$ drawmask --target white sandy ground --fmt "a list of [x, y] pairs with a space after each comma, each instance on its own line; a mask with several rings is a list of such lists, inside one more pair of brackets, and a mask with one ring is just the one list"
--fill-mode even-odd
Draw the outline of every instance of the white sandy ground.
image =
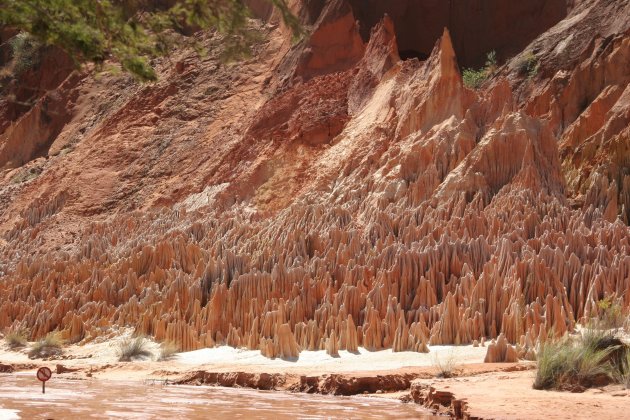
[[138, 360], [128, 363], [118, 363], [118, 350], [120, 341], [130, 336], [129, 330], [122, 335], [102, 341], [64, 347], [64, 355], [70, 355], [73, 359], [45, 361], [27, 359], [27, 348], [20, 351], [11, 351], [4, 344], [0, 344], [0, 363], [14, 364], [19, 363], [48, 364], [53, 366], [58, 363], [68, 367], [95, 367], [109, 364], [134, 370], [150, 370], [155, 369], [185, 371], [199, 369], [221, 371], [244, 371], [290, 373], [342, 373], [362, 371], [385, 371], [408, 367], [426, 367], [440, 364], [453, 366], [483, 362], [487, 347], [459, 346], [430, 346], [430, 353], [402, 352], [394, 353], [391, 349], [371, 352], [361, 347], [358, 353], [339, 351], [339, 357], [332, 357], [324, 351], [302, 351], [297, 360], [269, 359], [265, 357], [258, 351], [240, 349], [224, 346], [179, 353], [169, 361], [156, 362], [160, 344], [148, 340], [148, 347], [154, 356], [150, 359]]
[[450, 362], [458, 364], [482, 363], [486, 353], [487, 348], [467, 346], [432, 346], [429, 353], [405, 352], [394, 352], [390, 349], [372, 352], [360, 347], [358, 354], [343, 351], [339, 351], [339, 357], [332, 357], [324, 351], [303, 351], [297, 360], [293, 361], [266, 358], [258, 351], [246, 350], [223, 346], [182, 353], [177, 356], [177, 362], [188, 365], [223, 365], [228, 361], [240, 366], [262, 367], [283, 370], [287, 368], [315, 368], [327, 372], [351, 372], [362, 371], [391, 370], [406, 367], [417, 367], [434, 365], [437, 358], [440, 363], [445, 364]]

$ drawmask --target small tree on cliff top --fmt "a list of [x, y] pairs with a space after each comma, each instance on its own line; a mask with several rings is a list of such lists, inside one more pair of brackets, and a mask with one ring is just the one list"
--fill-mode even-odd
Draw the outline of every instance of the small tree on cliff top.
[[[100, 63], [109, 58], [119, 61], [124, 69], [142, 81], [156, 80], [156, 73], [150, 62], [151, 58], [167, 54], [172, 44], [172, 32], [187, 28], [214, 29], [230, 35], [231, 50], [246, 50], [248, 39], [245, 28], [249, 11], [243, 0], [0, 0], [0, 26], [16, 28], [29, 34], [42, 44], [57, 46], [73, 57], [78, 64], [87, 62]], [[286, 0], [265, 0], [279, 10], [285, 22], [298, 34], [300, 30], [297, 20], [289, 11]]]

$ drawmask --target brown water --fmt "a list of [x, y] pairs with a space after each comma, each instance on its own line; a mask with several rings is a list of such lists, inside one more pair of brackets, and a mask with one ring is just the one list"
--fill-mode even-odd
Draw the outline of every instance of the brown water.
[[376, 398], [356, 397], [339, 397], [199, 386], [167, 386], [151, 383], [61, 379], [53, 377], [46, 386], [46, 394], [41, 394], [41, 385], [33, 375], [0, 375], [0, 419], [73, 419], [96, 418], [151, 419], [231, 419], [235, 418], [312, 419], [326, 418], [367, 419], [395, 418], [402, 419], [435, 419], [419, 406]]

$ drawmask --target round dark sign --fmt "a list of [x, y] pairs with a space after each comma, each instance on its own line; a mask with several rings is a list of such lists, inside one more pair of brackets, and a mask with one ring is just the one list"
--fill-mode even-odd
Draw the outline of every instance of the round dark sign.
[[41, 367], [37, 372], [37, 379], [43, 382], [47, 381], [51, 378], [52, 374], [51, 370], [47, 367]]

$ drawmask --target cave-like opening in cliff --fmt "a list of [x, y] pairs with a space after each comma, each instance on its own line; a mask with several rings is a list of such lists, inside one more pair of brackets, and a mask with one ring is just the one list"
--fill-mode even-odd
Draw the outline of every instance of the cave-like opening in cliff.
[[401, 59], [417, 58], [424, 59], [429, 56], [445, 27], [449, 29], [460, 66], [478, 68], [484, 64], [486, 54], [491, 51], [496, 51], [499, 60], [504, 60], [518, 53], [539, 35], [557, 23], [567, 15], [567, 0], [532, 0], [521, 2], [513, 2], [505, 0], [393, 0], [385, 2], [381, 0], [348, 0], [359, 23], [361, 36], [366, 43], [369, 39], [371, 29], [387, 14], [393, 21]]

